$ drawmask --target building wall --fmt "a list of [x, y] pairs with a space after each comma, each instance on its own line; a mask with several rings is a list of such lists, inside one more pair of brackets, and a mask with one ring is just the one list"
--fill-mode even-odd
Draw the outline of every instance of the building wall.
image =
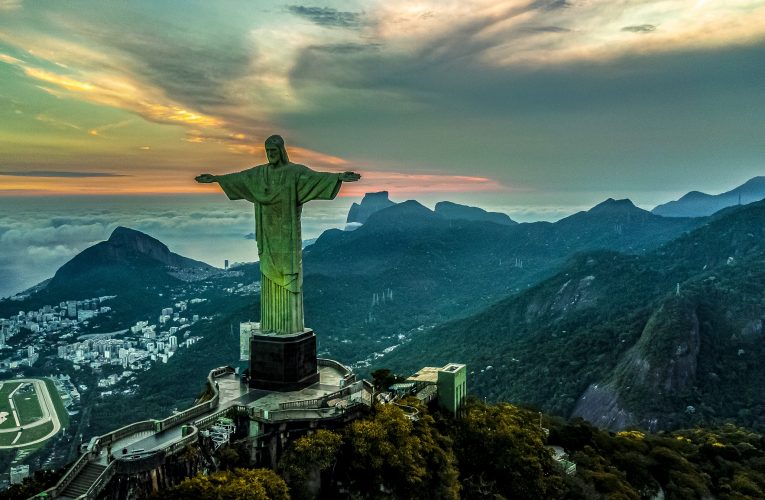
[[438, 401], [440, 406], [451, 413], [456, 414], [463, 404], [467, 393], [466, 388], [466, 365], [451, 363], [439, 371], [437, 383], [438, 391]]

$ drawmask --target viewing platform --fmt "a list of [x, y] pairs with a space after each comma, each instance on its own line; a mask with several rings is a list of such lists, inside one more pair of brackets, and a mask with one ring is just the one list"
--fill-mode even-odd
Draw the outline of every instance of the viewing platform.
[[256, 449], [267, 450], [280, 447], [275, 441], [287, 426], [297, 429], [315, 428], [327, 421], [344, 421], [371, 408], [373, 397], [372, 385], [365, 381], [357, 381], [351, 370], [338, 362], [326, 359], [318, 359], [319, 381], [300, 390], [281, 392], [254, 389], [243, 383], [232, 367], [222, 367], [212, 370], [207, 377], [207, 398], [192, 407], [161, 420], [148, 420], [134, 423], [90, 440], [80, 457], [64, 475], [55, 486], [33, 498], [82, 498], [95, 498], [116, 474], [144, 471], [161, 466], [165, 459], [199, 440], [201, 432], [212, 426], [222, 417], [245, 417], [250, 426], [248, 434]]

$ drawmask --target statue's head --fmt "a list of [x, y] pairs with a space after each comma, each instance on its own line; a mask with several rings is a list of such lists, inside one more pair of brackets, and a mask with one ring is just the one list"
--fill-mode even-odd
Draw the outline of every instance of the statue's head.
[[289, 161], [283, 138], [278, 135], [272, 135], [266, 139], [265, 144], [266, 155], [270, 164], [276, 164], [280, 162], [280, 160], [284, 163], [289, 163]]

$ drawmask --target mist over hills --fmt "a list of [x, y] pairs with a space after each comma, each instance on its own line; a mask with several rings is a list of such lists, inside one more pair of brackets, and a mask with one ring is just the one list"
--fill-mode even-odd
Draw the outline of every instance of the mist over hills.
[[106, 295], [118, 295], [124, 298], [124, 305], [132, 312], [136, 303], [145, 303], [160, 288], [215, 275], [219, 270], [203, 262], [194, 260], [171, 252], [165, 244], [142, 232], [124, 227], [116, 227], [107, 240], [96, 244], [82, 251], [58, 269], [54, 276], [31, 289], [31, 297], [24, 301], [0, 301], [0, 316], [18, 312], [19, 308], [30, 309], [67, 300], [77, 300]]
[[765, 176], [758, 176], [729, 191], [715, 195], [694, 191], [689, 192], [678, 200], [659, 205], [651, 211], [655, 214], [670, 217], [691, 217], [708, 216], [727, 207], [755, 202], [765, 198]]
[[[404, 332], [474, 313], [493, 302], [531, 286], [549, 275], [574, 252], [602, 248], [633, 253], [642, 253], [702, 223], [700, 219], [663, 218], [640, 209], [627, 200], [608, 200], [586, 212], [581, 212], [555, 223], [500, 224], [487, 221], [444, 217], [412, 200], [372, 212], [366, 223], [354, 231], [328, 230], [304, 251], [306, 317], [316, 331], [328, 333], [319, 342], [326, 352], [351, 363], [361, 361], [380, 347], [380, 338], [394, 338]], [[0, 309], [19, 310], [47, 300], [53, 302], [102, 294], [135, 295], [145, 303], [147, 289], [158, 294], [159, 288], [180, 285], [179, 269], [206, 277], [211, 267], [173, 254], [162, 243], [139, 232], [119, 228], [109, 240], [85, 250], [62, 267], [46, 288], [25, 302], [0, 303]], [[475, 208], [451, 204], [452, 213], [481, 214]], [[375, 299], [385, 291], [391, 291], [394, 298], [375, 303]], [[257, 279], [257, 263], [242, 268]], [[249, 310], [257, 312], [257, 302]]]
[[[748, 262], [759, 253], [758, 214], [744, 217], [752, 207], [733, 208], [709, 218], [665, 218], [637, 208], [628, 200], [610, 200], [555, 223], [503, 224], [484, 220], [448, 219], [413, 200], [371, 212], [366, 222], [354, 231], [328, 230], [304, 251], [306, 323], [318, 333], [319, 353], [364, 370], [387, 365], [405, 374], [426, 365], [454, 361], [467, 362], [474, 372], [469, 381], [471, 392], [491, 398], [534, 404], [554, 413], [568, 415], [581, 406], [579, 413], [612, 427], [615, 415], [624, 415], [624, 424], [670, 426], [684, 419], [685, 406], [694, 406], [694, 419], [710, 418], [718, 403], [689, 396], [709, 374], [705, 371], [667, 371], [666, 366], [699, 366], [706, 355], [719, 364], [717, 354], [706, 349], [705, 321], [723, 325], [726, 332], [740, 328], [737, 322], [715, 320], [719, 304], [704, 308], [702, 298], [736, 289], [745, 277], [753, 288], [759, 275], [747, 276]], [[189, 293], [207, 299], [196, 312], [214, 319], [194, 328], [204, 339], [160, 366], [139, 376], [140, 392], [123, 402], [99, 402], [104, 426], [136, 418], [136, 412], [167, 400], [189, 402], [196, 394], [197, 386], [186, 381], [203, 377], [209, 368], [233, 362], [238, 344], [230, 329], [240, 321], [257, 320], [259, 296], [225, 292], [238, 284], [258, 281], [258, 264], [239, 265], [236, 278], [171, 253], [162, 243], [141, 233], [120, 229], [109, 241], [90, 247], [60, 269], [49, 286], [26, 301], [0, 304], [13, 312], [76, 291], [86, 298], [117, 287], [121, 310], [114, 328], [127, 326], [160, 302], [157, 297]], [[659, 350], [647, 380], [641, 390], [652, 396], [672, 372], [671, 407], [665, 401], [642, 397], [635, 383], [630, 390], [622, 381], [636, 379], [635, 360], [654, 359], [643, 352], [667, 337], [670, 344], [686, 342], [696, 365]], [[662, 324], [691, 324], [664, 318], [668, 315], [680, 318], [692, 307], [700, 326], [698, 356], [692, 340], [668, 336]], [[615, 387], [593, 404], [580, 404], [589, 387]], [[678, 284], [691, 307], [668, 304]], [[203, 277], [204, 287], [195, 288], [182, 271]], [[727, 391], [731, 370], [714, 369]], [[704, 282], [701, 275], [719, 269], [715, 280]], [[745, 315], [757, 331], [756, 313]], [[692, 284], [707, 283], [694, 295]], [[669, 407], [669, 415], [650, 408]], [[741, 291], [741, 300], [753, 298]], [[738, 308], [729, 313], [738, 319]], [[734, 353], [736, 363], [745, 360]]]

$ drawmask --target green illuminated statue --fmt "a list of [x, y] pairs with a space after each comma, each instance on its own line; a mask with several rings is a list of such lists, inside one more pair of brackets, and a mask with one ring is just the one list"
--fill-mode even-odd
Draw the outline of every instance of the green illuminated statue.
[[200, 183], [218, 182], [225, 194], [232, 200], [246, 199], [254, 204], [256, 225], [256, 235], [261, 275], [261, 331], [282, 334], [303, 332], [302, 263], [301, 213], [303, 204], [312, 200], [330, 200], [335, 198], [343, 181], [352, 182], [360, 179], [360, 175], [352, 172], [336, 173], [316, 172], [302, 165], [294, 164], [289, 161], [283, 138], [275, 134], [264, 141], [268, 163], [236, 173], [221, 175], [203, 174], [195, 178]]

